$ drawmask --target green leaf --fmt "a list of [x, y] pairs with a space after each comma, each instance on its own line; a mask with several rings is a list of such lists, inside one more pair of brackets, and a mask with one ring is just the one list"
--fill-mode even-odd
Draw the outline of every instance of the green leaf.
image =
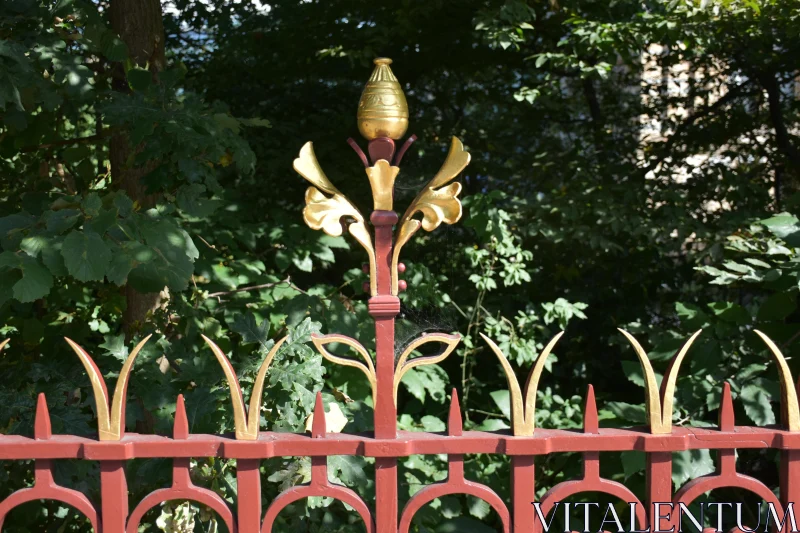
[[506, 419], [511, 420], [511, 411], [510, 394], [508, 390], [497, 390], [490, 393], [492, 399], [500, 410]]
[[67, 276], [68, 272], [65, 265], [63, 257], [61, 254], [62, 243], [60, 242], [51, 242], [47, 247], [43, 249], [41, 257], [43, 263], [49, 270], [54, 277], [60, 277]]
[[262, 118], [255, 117], [253, 118], [238, 118], [239, 123], [246, 126], [257, 127], [263, 127], [268, 128], [272, 126], [269, 120]]
[[477, 429], [480, 431], [485, 431], [489, 432], [498, 431], [511, 428], [508, 424], [502, 420], [495, 418], [486, 418]]
[[146, 92], [152, 83], [152, 75], [149, 70], [135, 67], [127, 71], [127, 78], [130, 88], [137, 92]]
[[408, 371], [404, 376], [402, 382], [406, 389], [421, 402], [425, 402], [427, 396], [440, 403], [444, 402], [446, 396], [445, 392], [447, 383], [447, 376], [443, 369], [437, 365], [427, 365], [414, 368]]
[[141, 232], [147, 245], [141, 249], [136, 250], [136, 265], [128, 274], [129, 282], [138, 290], [144, 292], [156, 292], [161, 291], [165, 285], [172, 291], [182, 291], [187, 287], [194, 268], [193, 262], [200, 254], [188, 234], [168, 219], [145, 219], [141, 224]]
[[371, 485], [371, 481], [367, 477], [365, 473], [366, 466], [366, 462], [364, 458], [359, 456], [349, 456], [342, 455], [338, 456], [332, 456], [328, 458], [328, 466], [330, 472], [348, 486], [353, 487], [357, 487], [363, 489]]
[[744, 405], [747, 416], [758, 426], [762, 426], [774, 424], [776, 420], [770, 401], [768, 394], [762, 388], [755, 384], [750, 383], [744, 386], [741, 391], [739, 397], [739, 401]]
[[607, 403], [607, 409], [613, 413], [618, 418], [625, 421], [640, 424], [646, 423], [646, 413], [644, 405], [635, 405], [622, 402], [616, 402], [612, 401]]
[[438, 418], [432, 415], [426, 415], [422, 417], [421, 421], [423, 428], [426, 432], [443, 432], [447, 429], [445, 422]]
[[[14, 298], [23, 303], [34, 301], [47, 295], [53, 285], [53, 278], [49, 270], [34, 258], [24, 254], [16, 254], [8, 251], [0, 254], [0, 268], [9, 268], [19, 271], [20, 277], [12, 276], [15, 281], [11, 289]], [[4, 272], [3, 277], [12, 275]]]
[[713, 311], [715, 315], [724, 321], [734, 323], [740, 325], [745, 325], [749, 323], [751, 318], [746, 309], [740, 305], [730, 302], [714, 302], [709, 304], [709, 308]]
[[[74, 165], [90, 156], [91, 152], [87, 146], [83, 145], [78, 145], [67, 148], [62, 152], [62, 156], [67, 163]], [[96, 193], [91, 193], [95, 196], [97, 196]]]
[[150, 249], [138, 242], [134, 241], [127, 241], [112, 249], [112, 259], [106, 273], [108, 281], [117, 285], [121, 286], [127, 283], [128, 275], [137, 263], [137, 262], [150, 260], [154, 255]]
[[312, 250], [312, 254], [319, 259], [323, 261], [331, 262], [331, 263], [335, 262], [335, 256], [333, 252], [330, 248], [317, 242]]
[[311, 258], [309, 254], [305, 254], [303, 257], [294, 257], [292, 260], [296, 267], [302, 271], [307, 272], [311, 272], [313, 269], [313, 263]]
[[89, 233], [78, 231], [72, 231], [64, 240], [61, 251], [67, 269], [70, 274], [80, 281], [102, 281], [112, 258], [111, 251], [100, 236], [94, 233]]
[[125, 341], [125, 334], [121, 334], [116, 336], [108, 335], [104, 336], [104, 343], [100, 344], [99, 347], [105, 350], [105, 353], [124, 363], [128, 356], [129, 351]]
[[637, 360], [637, 362], [631, 361], [622, 361], [621, 364], [624, 372], [628, 380], [640, 387], [644, 387], [645, 383], [641, 365]]
[[760, 307], [758, 311], [757, 318], [759, 322], [776, 321], [782, 321], [797, 309], [797, 293], [793, 291], [777, 292], [768, 297]]
[[242, 336], [242, 344], [247, 344], [258, 343], [265, 350], [269, 350], [274, 343], [269, 338], [269, 320], [262, 320], [261, 325], [257, 325], [254, 315], [250, 314], [243, 315], [239, 314], [230, 325], [230, 329]]
[[210, 216], [220, 205], [220, 201], [203, 197], [206, 192], [206, 188], [204, 185], [196, 184], [188, 184], [180, 188], [177, 194], [177, 203], [179, 208], [191, 216], [202, 218]]
[[45, 212], [44, 217], [47, 231], [56, 234], [62, 233], [75, 226], [81, 217], [80, 211], [73, 209], [62, 209], [57, 211], [49, 211]]
[[638, 451], [627, 451], [621, 453], [621, 460], [623, 468], [625, 480], [636, 474], [645, 470], [646, 462], [645, 453]]
[[46, 237], [39, 235], [35, 235], [24, 238], [20, 243], [20, 249], [32, 257], [36, 257], [45, 249], [49, 246], [49, 241]]
[[682, 323], [688, 328], [697, 329], [704, 327], [709, 323], [709, 316], [697, 306], [689, 303], [677, 302], [675, 305], [677, 313]]
[[676, 486], [681, 487], [689, 480], [695, 479], [714, 472], [716, 467], [708, 449], [697, 449], [684, 451], [673, 453], [673, 463], [672, 478], [673, 482]]
[[467, 517], [458, 517], [443, 522], [435, 529], [436, 533], [495, 533], [494, 529], [474, 519]]
[[775, 216], [758, 221], [772, 233], [779, 238], [784, 239], [790, 235], [800, 230], [799, 221], [797, 217], [789, 213], [782, 213]]
[[128, 58], [129, 53], [128, 48], [125, 42], [112, 32], [108, 31], [103, 34], [100, 44], [103, 55], [110, 61], [115, 62], [121, 62]]
[[22, 264], [22, 278], [14, 285], [13, 290], [14, 297], [21, 302], [32, 302], [49, 294], [50, 290], [53, 286], [53, 278], [48, 269], [32, 258], [24, 258]]

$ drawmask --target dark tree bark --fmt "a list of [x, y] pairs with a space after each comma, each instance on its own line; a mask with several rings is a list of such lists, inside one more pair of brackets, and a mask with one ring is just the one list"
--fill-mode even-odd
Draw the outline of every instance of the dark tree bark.
[[[128, 47], [131, 59], [140, 67], [147, 67], [155, 75], [165, 68], [165, 37], [160, 0], [112, 0], [110, 4], [110, 17], [111, 25]], [[155, 204], [156, 198], [146, 193], [142, 179], [154, 166], [133, 167], [128, 165], [129, 158], [137, 152], [137, 147], [131, 146], [124, 131], [111, 137], [110, 148], [111, 173], [114, 181], [128, 196], [142, 208], [149, 208]], [[137, 330], [150, 312], [157, 308], [161, 300], [161, 293], [140, 293], [127, 285], [126, 290], [126, 308], [123, 320], [125, 330], [128, 335]], [[112, 87], [119, 92], [130, 92], [122, 65], [114, 65]]]
[[587, 77], [582, 80], [582, 87], [589, 109], [591, 120], [593, 133], [597, 151], [601, 150], [601, 145], [603, 134], [603, 118], [600, 104], [593, 82], [590, 78]]
[[[776, 179], [775, 183], [777, 204], [780, 206], [781, 188], [791, 184], [791, 189], [796, 190], [800, 184], [800, 150], [793, 143], [789, 132], [786, 126], [782, 106], [781, 89], [775, 74], [770, 72], [760, 72], [757, 76], [760, 84], [767, 93], [767, 98], [770, 120], [774, 129], [777, 148], [788, 164], [785, 165], [780, 161], [775, 164], [776, 170]], [[791, 170], [785, 174], [784, 170]]]

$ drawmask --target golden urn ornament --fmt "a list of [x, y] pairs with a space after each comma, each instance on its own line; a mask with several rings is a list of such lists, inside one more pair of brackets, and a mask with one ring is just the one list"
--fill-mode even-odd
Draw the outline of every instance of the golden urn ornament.
[[406, 99], [401, 87], [390, 67], [392, 60], [387, 58], [378, 58], [374, 60], [376, 66], [362, 94], [359, 104], [357, 116], [359, 132], [367, 139], [371, 140], [382, 137], [386, 137], [396, 140], [400, 139], [406, 132], [408, 125], [408, 109]]

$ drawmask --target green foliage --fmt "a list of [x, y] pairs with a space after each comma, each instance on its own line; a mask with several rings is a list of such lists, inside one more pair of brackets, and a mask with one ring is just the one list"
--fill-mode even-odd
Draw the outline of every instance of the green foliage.
[[[260, 429], [302, 432], [319, 389], [326, 405], [336, 402], [349, 420], [344, 432], [370, 431], [373, 422], [370, 386], [357, 370], [329, 365], [308, 345], [311, 332], [343, 332], [374, 348], [358, 245], [306, 229], [300, 216], [306, 184], [291, 171], [291, 160], [309, 139], [328, 175], [365, 213], [372, 202], [365, 179], [343, 139], [355, 135], [355, 107], [374, 56], [389, 55], [407, 94], [416, 142], [404, 158], [394, 197], [401, 211], [442, 163], [451, 134], [463, 139], [474, 159], [462, 176], [465, 216], [458, 225], [418, 235], [404, 250], [408, 286], [397, 328], [397, 352], [424, 331], [461, 332], [464, 340], [446, 362], [409, 371], [399, 392], [398, 425], [405, 430], [444, 431], [450, 388], [457, 387], [467, 429], [500, 430], [511, 425], [506, 377], [478, 334], [493, 338], [523, 377], [553, 334], [568, 330], [548, 360], [537, 398], [536, 427], [580, 428], [586, 386], [593, 383], [603, 426], [644, 424], [643, 379], [637, 360], [615, 327], [628, 328], [646, 347], [660, 380], [669, 359], [693, 331], [704, 329], [681, 368], [673, 424], [711, 425], [716, 419], [723, 381], [731, 382], [738, 424], [770, 424], [777, 420], [777, 371], [752, 329], [763, 330], [779, 343], [797, 376], [800, 225], [796, 192], [800, 188], [799, 111], [793, 89], [800, 49], [800, 13], [791, 2], [744, 0], [633, 3], [623, 2], [485, 0], [393, 4], [368, 2], [175, 2], [164, 13], [166, 69], [131, 60], [131, 48], [111, 28], [108, 2], [11, 0], [0, 17], [0, 325], [11, 342], [0, 357], [0, 425], [5, 433], [31, 433], [36, 393], [46, 392], [55, 433], [91, 434], [97, 427], [88, 380], [62, 337], [74, 338], [93, 355], [111, 384], [135, 340], [155, 333], [137, 361], [130, 387], [126, 426], [131, 431], [170, 434], [177, 395], [184, 394], [191, 431], [203, 434], [233, 431], [225, 377], [199, 335], [208, 335], [229, 355], [245, 391], [275, 340], [289, 335], [268, 373]], [[419, 511], [416, 531], [495, 531], [498, 519], [481, 501], [448, 496]], [[361, 525], [353, 513], [327, 499], [313, 499], [282, 511], [278, 526], [283, 531], [349, 531]], [[80, 531], [86, 524], [55, 504], [9, 517], [8, 529]], [[264, 502], [311, 475], [308, 460], [275, 459], [263, 462]], [[442, 456], [415, 456], [401, 462], [402, 500], [445, 475]], [[192, 464], [194, 480], [235, 503], [235, 467], [211, 457]], [[508, 500], [509, 464], [505, 457], [482, 455], [466, 458], [467, 478], [489, 484]], [[331, 477], [372, 498], [372, 460], [336, 456], [328, 461]], [[129, 465], [132, 500], [168, 483], [169, 464], [152, 459]], [[603, 474], [641, 491], [645, 455], [632, 452], [603, 459]], [[537, 461], [536, 484], [542, 491], [580, 472], [571, 454], [554, 454]], [[177, 504], [152, 517], [154, 528], [213, 527], [206, 510]], [[96, 465], [83, 462], [60, 466], [59, 481], [96, 498]], [[707, 452], [676, 454], [675, 484], [710, 471], [712, 458]], [[132, 324], [127, 316], [130, 289], [161, 295], [144, 320]], [[27, 464], [3, 464], [1, 498], [32, 481]], [[738, 465], [743, 472], [768, 479], [773, 457], [754, 450], [754, 459]], [[125, 136], [134, 148], [127, 160], [112, 162], [110, 143]], [[127, 188], [120, 175], [133, 168], [147, 202]]]

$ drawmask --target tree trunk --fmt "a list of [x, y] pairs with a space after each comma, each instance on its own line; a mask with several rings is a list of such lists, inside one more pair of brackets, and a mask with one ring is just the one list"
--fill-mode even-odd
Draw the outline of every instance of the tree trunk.
[[[126, 44], [132, 61], [140, 67], [147, 67], [155, 75], [165, 67], [165, 55], [164, 46], [165, 38], [160, 0], [110, 0], [110, 19], [112, 27]], [[137, 167], [128, 166], [129, 160], [139, 149], [131, 146], [124, 131], [112, 136], [110, 143], [111, 173], [114, 183], [142, 208], [146, 209], [154, 205], [158, 198], [146, 194], [141, 178], [154, 168], [154, 164]], [[140, 293], [127, 285], [126, 290], [126, 308], [123, 318], [123, 325], [128, 336], [137, 330], [145, 321], [148, 314], [158, 307], [161, 301], [161, 293]], [[122, 64], [116, 64], [113, 71], [112, 84], [113, 89], [122, 92], [130, 92]]]
[[[787, 128], [783, 114], [780, 85], [774, 73], [766, 72], [759, 72], [757, 77], [761, 85], [767, 93], [768, 108], [771, 122], [774, 129], [777, 148], [788, 164], [783, 166], [783, 162], [779, 161], [775, 164], [776, 169], [776, 203], [780, 206], [781, 188], [789, 184], [794, 192], [800, 185], [800, 149], [794, 146], [791, 135]], [[784, 173], [784, 169], [791, 172]]]

